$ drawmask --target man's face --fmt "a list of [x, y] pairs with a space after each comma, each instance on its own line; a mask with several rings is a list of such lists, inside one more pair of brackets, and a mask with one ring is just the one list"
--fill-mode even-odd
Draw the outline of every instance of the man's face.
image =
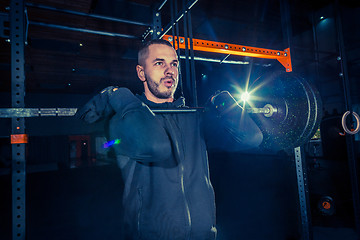
[[149, 46], [148, 56], [145, 60], [144, 66], [137, 65], [137, 70], [138, 76], [142, 82], [143, 80], [144, 86], [145, 94], [148, 100], [158, 103], [167, 102], [173, 102], [174, 93], [177, 87], [178, 81], [178, 60], [177, 55], [175, 51], [172, 47], [162, 44], [153, 44]]

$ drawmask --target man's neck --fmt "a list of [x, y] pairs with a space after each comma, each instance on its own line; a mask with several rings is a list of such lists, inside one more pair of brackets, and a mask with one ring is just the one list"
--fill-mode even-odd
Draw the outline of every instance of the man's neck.
[[145, 91], [145, 95], [148, 100], [155, 103], [163, 103], [168, 102], [172, 102], [175, 100], [172, 97], [165, 99], [158, 98], [154, 96], [150, 93]]

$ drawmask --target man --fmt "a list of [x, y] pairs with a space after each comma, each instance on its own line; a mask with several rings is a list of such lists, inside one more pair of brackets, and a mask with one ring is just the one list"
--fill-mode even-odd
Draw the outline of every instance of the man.
[[149, 43], [140, 50], [138, 56], [138, 64], [136, 67], [138, 77], [144, 84], [145, 95], [148, 100], [156, 103], [173, 102], [174, 98], [174, 94], [178, 83], [178, 59], [175, 51], [169, 42], [161, 40], [157, 41], [153, 41]]
[[[167, 113], [154, 115], [150, 109], [175, 109], [180, 110], [185, 108], [184, 98], [174, 99], [174, 95], [178, 82], [178, 73], [179, 61], [175, 51], [169, 42], [162, 40], [154, 40], [149, 42], [140, 49], [136, 69], [138, 77], [144, 84], [144, 94], [140, 96], [134, 96], [129, 90], [124, 88], [108, 87], [78, 111], [77, 116], [89, 122], [94, 122], [105, 118], [109, 119], [109, 135], [111, 140], [117, 139], [120, 144], [113, 145], [117, 156], [118, 164], [121, 169], [125, 185], [123, 196], [125, 239], [162, 240], [212, 240], [216, 238], [215, 216], [215, 203], [214, 192], [209, 177], [208, 162], [204, 136], [206, 132], [204, 127], [207, 119], [202, 112], [189, 112]], [[241, 117], [242, 124], [247, 127], [239, 130], [239, 120], [227, 120], [223, 122], [224, 127], [219, 129], [230, 130], [228, 134], [240, 148], [258, 147], [262, 140], [262, 134], [258, 128], [247, 115], [243, 116], [242, 108], [232, 106], [225, 109], [216, 109], [216, 119]], [[224, 103], [230, 99], [227, 94], [221, 93], [217, 99], [225, 99]], [[220, 106], [229, 106], [228, 102]], [[217, 101], [213, 97], [212, 104]]]

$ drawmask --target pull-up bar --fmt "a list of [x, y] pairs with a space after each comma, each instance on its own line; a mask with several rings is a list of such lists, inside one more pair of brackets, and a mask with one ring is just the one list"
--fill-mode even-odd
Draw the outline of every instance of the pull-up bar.
[[[285, 67], [287, 72], [292, 72], [292, 67], [290, 53], [290, 47], [282, 51], [278, 50], [269, 49], [233, 44], [212, 41], [196, 39], [192, 39], [193, 49], [199, 51], [227, 54], [240, 56], [244, 56], [260, 58], [271, 59], [276, 59]], [[175, 41], [174, 48], [186, 49], [185, 42], [185, 37], [179, 37], [179, 41], [177, 41], [177, 37], [175, 35]], [[173, 43], [173, 36], [169, 35], [166, 35], [162, 38], [164, 39], [172, 43]], [[190, 43], [190, 39], [188, 39], [188, 43]], [[187, 47], [190, 48], [190, 46]]]

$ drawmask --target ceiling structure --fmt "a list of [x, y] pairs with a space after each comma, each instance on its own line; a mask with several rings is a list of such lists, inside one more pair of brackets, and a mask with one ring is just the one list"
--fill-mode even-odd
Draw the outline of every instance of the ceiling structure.
[[[80, 0], [76, 1], [54, 0], [30, 0], [26, 2], [28, 18], [27, 44], [25, 48], [26, 92], [35, 93], [71, 93], [92, 94], [109, 85], [117, 85], [129, 88], [135, 92], [142, 92], [141, 82], [137, 80], [135, 71], [137, 50], [141, 43], [143, 34], [147, 31], [152, 24], [152, 10], [164, 1], [154, 0]], [[193, 38], [265, 48], [282, 50], [286, 48], [288, 44], [284, 35], [280, 0], [222, 0], [199, 0], [191, 10]], [[308, 0], [304, 1], [290, 1], [290, 13], [292, 24], [292, 36], [299, 36], [312, 30], [312, 13], [317, 13], [331, 4], [332, 0], [312, 1]], [[4, 36], [0, 41], [0, 72], [2, 80], [0, 84], [0, 92], [10, 92], [10, 44]], [[273, 60], [252, 59], [251, 62], [265, 68], [271, 66], [282, 67], [279, 63]], [[161, 10], [163, 28], [170, 22], [169, 0]], [[194, 55], [216, 59], [224, 59], [224, 55], [198, 52]], [[9, 0], [0, 2], [0, 13], [8, 13]], [[358, 8], [350, 1], [340, 1], [345, 8]], [[227, 60], [244, 61], [250, 61], [245, 57], [230, 56]], [[313, 51], [314, 46], [311, 41], [306, 47], [309, 51]], [[295, 43], [291, 55], [296, 63], [296, 57]], [[180, 0], [176, 2], [180, 11], [184, 1]], [[92, 15], [106, 16], [113, 19], [100, 19]], [[183, 32], [182, 21], [179, 22], [180, 36]], [[136, 22], [134, 23], [116, 21], [120, 19]], [[99, 31], [91, 34], [86, 30]], [[112, 34], [118, 36], [104, 36]]]

